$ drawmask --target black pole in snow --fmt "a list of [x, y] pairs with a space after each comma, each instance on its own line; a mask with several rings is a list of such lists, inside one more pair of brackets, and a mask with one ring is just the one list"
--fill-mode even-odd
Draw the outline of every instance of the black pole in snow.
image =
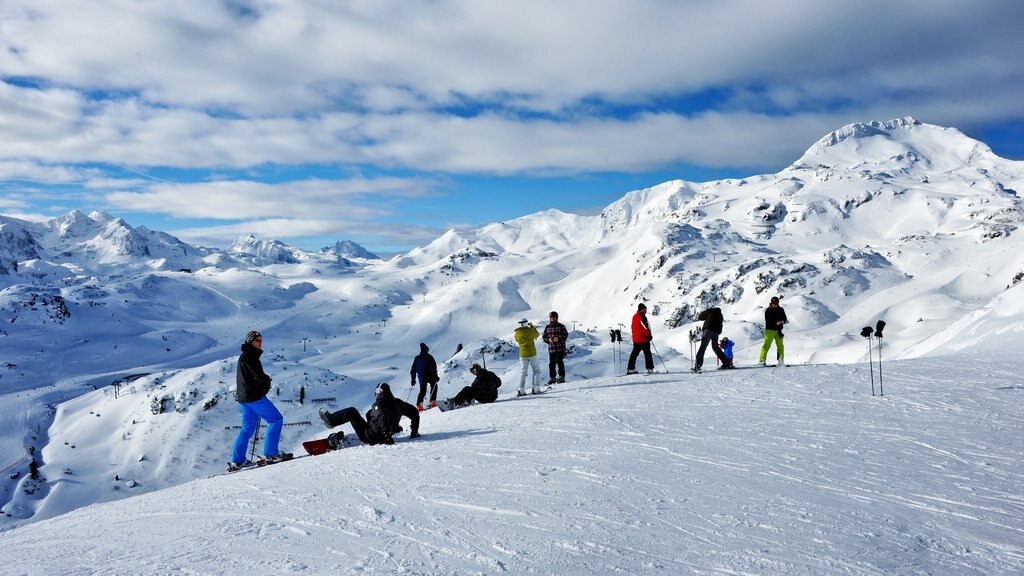
[[871, 340], [872, 339], [868, 338], [869, 358], [869, 365], [871, 376], [871, 384], [872, 396], [875, 396], [875, 393], [873, 369], [874, 363], [873, 364], [872, 351]]
[[871, 340], [872, 334], [875, 331], [869, 326], [862, 328], [861, 336], [867, 340], [869, 352], [869, 366], [871, 377], [871, 382], [872, 396], [875, 396], [874, 383], [873, 364]]
[[878, 340], [879, 383], [880, 395], [884, 397], [884, 390], [882, 386], [882, 346], [883, 330], [886, 325], [885, 320], [878, 320], [876, 324], [875, 335]]
[[250, 452], [250, 461], [255, 461], [256, 447], [258, 442], [260, 426], [260, 420], [257, 420], [257, 424], [253, 438], [252, 444]]
[[884, 389], [882, 383], [882, 339], [880, 335], [876, 338], [878, 338], [878, 353], [879, 375], [879, 383], [880, 395], [884, 397]]

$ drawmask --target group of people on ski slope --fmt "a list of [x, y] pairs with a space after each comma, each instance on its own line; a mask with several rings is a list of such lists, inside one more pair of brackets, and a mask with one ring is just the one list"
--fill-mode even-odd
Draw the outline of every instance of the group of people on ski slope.
[[[420, 385], [416, 406], [394, 397], [389, 385], [383, 382], [375, 387], [375, 401], [363, 417], [354, 406], [333, 412], [321, 407], [319, 416], [328, 429], [348, 423], [362, 442], [369, 445], [394, 443], [393, 436], [402, 431], [399, 420], [404, 416], [410, 420], [410, 438], [418, 438], [420, 416], [429, 386], [429, 407], [437, 406], [438, 371], [436, 362], [425, 343], [420, 343], [420, 354], [415, 357], [410, 371], [411, 386]], [[293, 454], [281, 452], [278, 447], [284, 418], [268, 397], [272, 380], [264, 371], [260, 358], [262, 354], [262, 335], [254, 330], [248, 333], [242, 345], [236, 372], [236, 396], [241, 406], [242, 424], [234, 443], [228, 470], [254, 465], [244, 457], [248, 443], [262, 419], [269, 424], [264, 446], [265, 458], [271, 462], [290, 459]], [[549, 346], [548, 385], [565, 382], [564, 360], [568, 331], [558, 320], [558, 312], [552, 311], [542, 335], [530, 320], [522, 319], [512, 335], [519, 347], [520, 369], [517, 396], [526, 395], [526, 379], [532, 371], [531, 394], [541, 393], [540, 365], [535, 341], [540, 338]], [[697, 319], [703, 321], [699, 348], [694, 360], [693, 372], [701, 372], [705, 351], [709, 344], [720, 362], [720, 369], [733, 368], [732, 343], [728, 338], [719, 339], [723, 330], [724, 318], [720, 308], [714, 307], [700, 313]], [[442, 401], [447, 409], [473, 403], [491, 403], [497, 399], [501, 378], [475, 363], [469, 369], [475, 380], [452, 397]], [[646, 313], [647, 306], [640, 302], [630, 324], [633, 346], [627, 365], [627, 374], [637, 374], [636, 363], [642, 352], [648, 374], [655, 370], [651, 346], [653, 335]], [[778, 297], [773, 297], [765, 313], [765, 337], [758, 362], [763, 366], [772, 343], [776, 344], [779, 366], [784, 363], [783, 327], [787, 319]], [[331, 437], [333, 444], [338, 445], [341, 433]]]
[[[727, 338], [719, 339], [724, 329], [724, 316], [720, 307], [712, 307], [701, 312], [697, 319], [703, 322], [700, 334], [700, 345], [695, 355], [692, 372], [702, 372], [705, 352], [709, 345], [720, 363], [720, 369], [729, 369], [734, 368], [732, 349], [734, 343]], [[626, 375], [637, 374], [636, 365], [639, 355], [643, 354], [647, 373], [653, 373], [655, 368], [651, 349], [653, 334], [646, 315], [647, 309], [646, 304], [640, 303], [632, 319], [631, 328], [633, 348], [628, 360]], [[759, 355], [759, 364], [764, 365], [772, 343], [776, 344], [779, 366], [784, 364], [784, 349], [782, 329], [787, 319], [778, 297], [773, 297], [765, 311], [765, 339]]]
[[[420, 353], [414, 358], [410, 372], [412, 386], [421, 385], [415, 406], [395, 397], [387, 383], [377, 384], [374, 402], [364, 416], [354, 406], [333, 412], [321, 407], [318, 415], [328, 429], [348, 423], [362, 442], [369, 445], [394, 444], [393, 436], [402, 431], [399, 420], [403, 417], [410, 419], [410, 438], [419, 437], [419, 412], [423, 411], [428, 387], [430, 391], [428, 407], [436, 407], [439, 378], [436, 362], [425, 343], [420, 343]], [[293, 454], [280, 451], [279, 444], [283, 420], [282, 414], [267, 397], [273, 380], [265, 372], [261, 363], [263, 336], [254, 329], [246, 335], [237, 364], [236, 375], [236, 397], [241, 406], [242, 426], [234, 442], [228, 470], [232, 471], [256, 465], [245, 457], [248, 445], [262, 418], [268, 425], [264, 446], [265, 461], [272, 462], [291, 459]], [[475, 363], [469, 369], [475, 380], [453, 397], [442, 401], [450, 408], [472, 403], [488, 403], [496, 401], [501, 381], [497, 375]], [[520, 348], [521, 371], [517, 395], [524, 396], [527, 370], [533, 369], [532, 394], [540, 393], [539, 363], [535, 341], [541, 335], [531, 321], [523, 319], [513, 335]], [[552, 311], [542, 337], [549, 349], [549, 384], [565, 381], [564, 355], [568, 331], [558, 320], [558, 312]], [[329, 437], [329, 443], [336, 448], [344, 435], [337, 433]]]

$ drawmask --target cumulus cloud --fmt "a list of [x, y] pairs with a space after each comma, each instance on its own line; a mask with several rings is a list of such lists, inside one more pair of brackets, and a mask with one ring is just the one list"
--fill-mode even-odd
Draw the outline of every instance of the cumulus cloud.
[[[401, 176], [402, 182], [244, 182], [244, 172], [269, 165], [360, 167], [378, 171], [437, 173], [443, 176], [632, 173], [683, 166], [753, 170], [776, 169], [794, 160], [820, 136], [847, 123], [907, 116], [968, 130], [1024, 120], [1021, 107], [1024, 4], [1015, 0], [969, 2], [838, 0], [823, 6], [818, 0], [688, 2], [588, 0], [506, 2], [470, 0], [332, 2], [269, 0], [70, 3], [57, 0], [5, 0], [0, 6], [0, 181], [81, 182], [83, 187], [116, 189], [105, 198], [113, 205], [132, 210], [160, 210], [176, 216], [216, 218], [241, 197], [249, 198], [246, 218], [268, 218], [279, 208], [296, 221], [311, 219], [327, 199], [368, 218], [380, 209], [373, 198], [427, 193], [435, 185]], [[186, 183], [169, 174], [164, 186], [118, 181], [127, 172], [150, 173], [190, 172]], [[362, 194], [348, 190], [356, 183], [370, 191]]]

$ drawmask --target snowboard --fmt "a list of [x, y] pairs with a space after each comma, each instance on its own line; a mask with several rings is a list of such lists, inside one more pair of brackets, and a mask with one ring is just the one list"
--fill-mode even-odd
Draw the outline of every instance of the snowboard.
[[286, 462], [303, 456], [293, 456], [283, 459], [269, 459], [262, 456], [248, 466], [235, 469], [228, 469], [223, 472], [215, 475], [233, 474], [249, 470], [254, 470], [279, 463]]
[[303, 448], [309, 455], [314, 456], [319, 455], [345, 447], [344, 436], [343, 432], [336, 432], [323, 439], [319, 439], [303, 442]]

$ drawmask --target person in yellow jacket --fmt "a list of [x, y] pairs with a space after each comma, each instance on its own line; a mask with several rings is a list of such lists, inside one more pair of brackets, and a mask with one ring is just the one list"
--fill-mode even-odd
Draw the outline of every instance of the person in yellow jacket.
[[532, 322], [524, 318], [519, 321], [519, 326], [514, 333], [514, 338], [520, 348], [520, 373], [517, 397], [525, 395], [525, 386], [528, 369], [532, 369], [532, 394], [537, 394], [541, 392], [540, 385], [540, 367], [535, 340], [539, 338], [540, 334]]

